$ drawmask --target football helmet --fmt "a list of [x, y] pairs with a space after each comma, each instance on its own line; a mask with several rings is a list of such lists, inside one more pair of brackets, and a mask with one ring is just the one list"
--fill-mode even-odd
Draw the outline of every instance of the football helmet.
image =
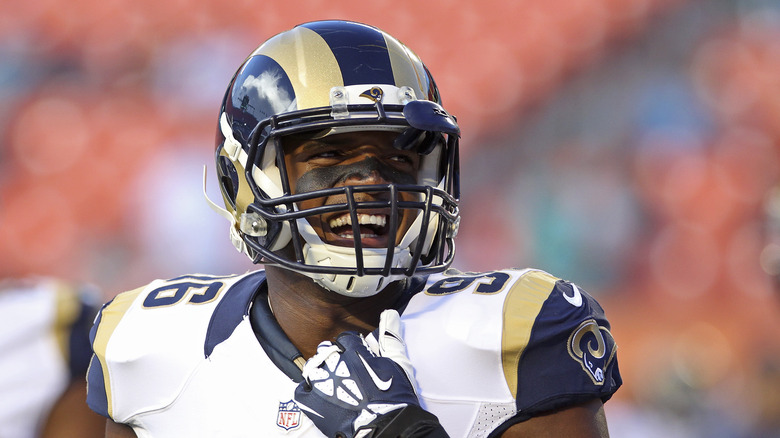
[[[208, 202], [229, 220], [232, 244], [255, 263], [274, 264], [306, 275], [325, 288], [347, 296], [371, 296], [391, 282], [418, 273], [441, 272], [451, 264], [459, 219], [458, 143], [460, 133], [456, 119], [442, 109], [438, 89], [429, 71], [415, 54], [395, 38], [374, 27], [349, 21], [319, 21], [304, 23], [270, 38], [251, 53], [232, 78], [222, 102], [216, 137], [216, 167], [225, 209]], [[293, 134], [313, 138], [354, 131], [397, 131], [393, 146], [407, 151], [415, 150], [420, 156], [420, 169], [415, 184], [354, 185], [293, 193], [286, 168], [282, 138]], [[327, 244], [307, 219], [340, 211], [351, 226], [354, 245], [349, 247]], [[386, 248], [365, 246], [360, 230], [361, 209], [386, 212], [384, 231], [390, 237]], [[301, 201], [340, 195], [346, 202], [303, 209]], [[414, 214], [413, 224], [405, 231], [399, 227], [401, 214]], [[356, 198], [356, 193], [372, 193], [371, 201]]]

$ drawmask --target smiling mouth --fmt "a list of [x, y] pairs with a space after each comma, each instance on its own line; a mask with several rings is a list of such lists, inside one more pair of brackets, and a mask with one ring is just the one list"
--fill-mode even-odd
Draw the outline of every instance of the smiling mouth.
[[[357, 216], [359, 227], [361, 242], [364, 246], [371, 247], [385, 246], [388, 232], [388, 215], [382, 214], [372, 214], [358, 213]], [[337, 237], [332, 243], [345, 246], [352, 246], [354, 243], [354, 234], [352, 216], [348, 213], [330, 219], [328, 223], [331, 233]]]

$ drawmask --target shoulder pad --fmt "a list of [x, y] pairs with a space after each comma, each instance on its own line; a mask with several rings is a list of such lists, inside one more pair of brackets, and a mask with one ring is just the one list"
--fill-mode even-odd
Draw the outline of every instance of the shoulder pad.
[[[415, 295], [403, 315], [404, 326], [411, 331], [405, 334], [413, 364], [439, 360], [424, 351], [435, 344], [441, 355], [458, 354], [458, 361], [443, 360], [437, 370], [429, 371], [427, 365], [419, 368], [421, 392], [436, 391], [438, 396], [449, 394], [448, 383], [453, 380], [439, 375], [459, 375], [457, 393], [451, 393], [453, 397], [464, 394], [479, 399], [515, 401], [518, 412], [534, 413], [599, 397], [606, 400], [621, 384], [616, 357], [616, 346], [603, 310], [594, 298], [575, 285], [543, 271], [528, 270], [504, 270], [480, 273], [450, 271], [430, 277], [422, 293]], [[492, 369], [502, 369], [504, 378], [494, 379]]]
[[247, 315], [252, 296], [264, 279], [264, 273], [260, 273], [221, 277], [197, 275], [155, 281], [142, 288], [120, 294], [104, 306], [97, 318], [90, 335], [94, 353], [88, 376], [89, 389], [88, 402], [92, 409], [121, 423], [140, 412], [166, 407], [174, 400], [189, 377], [219, 342], [229, 337], [233, 330]]

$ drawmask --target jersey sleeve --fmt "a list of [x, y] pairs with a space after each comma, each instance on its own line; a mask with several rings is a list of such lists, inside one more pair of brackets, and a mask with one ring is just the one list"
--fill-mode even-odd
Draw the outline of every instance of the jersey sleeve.
[[[129, 311], [136, 299], [146, 288], [141, 288], [136, 290], [120, 293], [101, 308], [90, 331], [90, 342], [92, 346], [93, 352], [87, 372], [87, 403], [92, 410], [108, 418], [121, 422], [114, 414], [112, 403], [113, 399], [111, 380], [117, 378], [114, 374], [114, 364], [117, 358], [108, 350], [108, 345], [119, 324]], [[113, 341], [112, 348], [116, 345]]]
[[428, 277], [424, 288], [412, 297], [402, 313], [403, 334], [424, 408], [436, 414], [449, 433], [460, 437], [495, 436], [513, 424], [547, 412], [575, 405], [596, 398], [608, 400], [622, 383], [617, 364], [616, 346], [603, 310], [596, 300], [575, 285], [542, 271], [509, 269], [482, 273], [450, 271]]
[[622, 383], [616, 355], [617, 347], [603, 309], [594, 298], [574, 284], [560, 279], [542, 271], [527, 271], [509, 291], [504, 304], [503, 363], [506, 380], [515, 396], [518, 418], [522, 420], [545, 412], [580, 403], [595, 398], [607, 401]]

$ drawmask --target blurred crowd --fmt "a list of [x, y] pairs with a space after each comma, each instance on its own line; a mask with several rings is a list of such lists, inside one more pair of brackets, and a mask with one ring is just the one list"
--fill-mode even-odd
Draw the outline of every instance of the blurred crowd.
[[[574, 280], [600, 296], [615, 329], [626, 387], [606, 409], [620, 412], [609, 420], [618, 437], [780, 437], [780, 289], [777, 285], [780, 219], [780, 6], [777, 2], [689, 2], [660, 17], [640, 35], [613, 45], [592, 65], [575, 74], [543, 102], [522, 113], [516, 126], [480, 142], [488, 157], [466, 163], [460, 261], [479, 271], [502, 262], [520, 266], [538, 266]], [[495, 230], [489, 241], [497, 250], [490, 255], [479, 251], [486, 229]]]
[[780, 3], [770, 0], [628, 0], [482, 1], [432, 0], [421, 2], [303, 0], [288, 6], [281, 2], [217, 1], [84, 0], [23, 2], [0, 0], [0, 239], [0, 277], [42, 274], [97, 284], [109, 297], [158, 277], [172, 277], [186, 272], [229, 273], [253, 269], [227, 240], [227, 223], [208, 209], [203, 199], [203, 165], [211, 172], [205, 188], [212, 199], [220, 199], [211, 166], [219, 102], [235, 69], [258, 42], [301, 21], [326, 18], [354, 19], [382, 27], [417, 51], [438, 80], [446, 108], [457, 116], [462, 128], [462, 222], [455, 265], [464, 270], [535, 266], [576, 282], [600, 299], [612, 323], [626, 385], [606, 407], [614, 437], [780, 437], [780, 290], [772, 282], [780, 271], [780, 114]]

